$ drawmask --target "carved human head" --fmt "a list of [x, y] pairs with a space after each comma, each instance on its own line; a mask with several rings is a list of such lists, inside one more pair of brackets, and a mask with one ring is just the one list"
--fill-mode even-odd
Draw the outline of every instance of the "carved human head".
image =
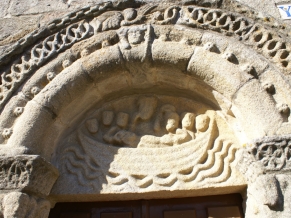
[[193, 113], [184, 113], [182, 117], [183, 117], [182, 120], [182, 126], [184, 129], [191, 130], [193, 129], [193, 127], [195, 120], [195, 114]]
[[201, 132], [205, 132], [208, 129], [209, 125], [210, 118], [205, 114], [201, 115], [200, 115], [196, 117], [196, 127], [197, 131]]
[[166, 129], [169, 132], [174, 133], [178, 126], [179, 122], [179, 115], [177, 113], [173, 112], [168, 112], [166, 118], [167, 118]]
[[139, 27], [130, 28], [128, 31], [128, 42], [131, 44], [137, 44], [141, 43], [144, 39], [144, 33], [146, 29], [146, 27], [142, 26], [137, 26]]
[[140, 31], [136, 30], [137, 31], [129, 31], [128, 36], [129, 43], [134, 44], [139, 44], [142, 40], [142, 35]]
[[128, 124], [129, 116], [128, 114], [123, 112], [119, 112], [117, 115], [117, 121], [116, 121], [118, 126], [122, 128], [125, 128]]
[[102, 120], [104, 125], [107, 126], [111, 125], [112, 121], [113, 121], [114, 113], [111, 111], [104, 111], [102, 114]]
[[92, 119], [87, 120], [85, 124], [88, 131], [93, 134], [94, 133], [98, 132], [98, 126], [99, 128], [98, 121], [98, 120], [94, 118]]

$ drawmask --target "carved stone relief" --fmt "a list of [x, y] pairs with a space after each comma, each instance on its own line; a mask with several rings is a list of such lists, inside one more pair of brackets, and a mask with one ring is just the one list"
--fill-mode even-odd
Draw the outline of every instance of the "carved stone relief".
[[[199, 5], [147, 4], [136, 8], [108, 3], [98, 5], [84, 8], [50, 23], [45, 30], [32, 33], [18, 42], [17, 46], [7, 53], [0, 65], [4, 65], [0, 85], [0, 105], [3, 110], [0, 122], [1, 155], [31, 153], [43, 154], [49, 161], [54, 150], [52, 162], [60, 171], [61, 175], [53, 189], [51, 196], [107, 194], [118, 193], [153, 193], [157, 191], [188, 191], [198, 195], [212, 194], [223, 189], [223, 193], [242, 192], [248, 180], [248, 214], [262, 216], [261, 211], [272, 209], [273, 215], [284, 208], [282, 197], [288, 198], [289, 188], [288, 175], [281, 176], [279, 172], [290, 172], [290, 137], [270, 138], [255, 142], [249, 153], [241, 154], [241, 144], [249, 139], [246, 135], [251, 132], [255, 135], [290, 134], [290, 84], [290, 43], [278, 32], [270, 30], [268, 26], [240, 14], [221, 9], [204, 7]], [[71, 104], [61, 104], [65, 101], [78, 101], [75, 95], [91, 82], [101, 93], [110, 86], [100, 84], [115, 77], [122, 70], [126, 71], [126, 86], [141, 85], [133, 82], [135, 65], [142, 65], [141, 68], [152, 81], [146, 88], [160, 85], [164, 79], [174, 80], [180, 76], [190, 81], [183, 88], [206, 94], [205, 90], [201, 91], [198, 87], [208, 88], [206, 99], [212, 94], [210, 101], [217, 100], [221, 111], [198, 99], [159, 94], [136, 94], [110, 99], [103, 96], [80, 109], [81, 116], [77, 125], [63, 124], [60, 111], [69, 109]], [[31, 192], [37, 195], [46, 196], [57, 177], [58, 172], [40, 157], [17, 156], [0, 158], [0, 189], [6, 191], [12, 190]], [[41, 199], [18, 192], [13, 192], [4, 197], [3, 210], [7, 216], [40, 217], [34, 210], [35, 205], [43, 205]], [[155, 65], [180, 68], [174, 79], [170, 74], [157, 79], [159, 70]], [[62, 139], [47, 139], [54, 122], [61, 126]], [[244, 124], [249, 116], [253, 118], [249, 132], [239, 126], [238, 119]], [[21, 208], [12, 203], [16, 199], [25, 202]], [[247, 155], [246, 160], [238, 164], [238, 157]], [[204, 85], [198, 86], [193, 79], [199, 80]], [[14, 59], [9, 60], [15, 53], [20, 54]], [[110, 65], [116, 65], [118, 69], [111, 70]], [[48, 130], [39, 131], [39, 126]], [[91, 106], [91, 111], [83, 114]], [[81, 89], [69, 89], [77, 86]], [[13, 145], [13, 152], [8, 153]], [[115, 74], [112, 78], [106, 75]], [[44, 207], [47, 212], [47, 201]]]
[[[239, 186], [243, 184], [243, 180], [235, 169], [235, 155], [238, 147], [237, 142], [220, 115], [208, 106], [189, 99], [158, 95], [154, 96], [132, 95], [103, 104], [101, 108], [93, 110], [78, 127], [70, 133], [62, 142], [54, 156], [54, 163], [59, 168], [61, 176], [53, 189], [53, 194], [72, 193], [79, 189], [86, 193], [94, 191], [108, 193], [118, 190], [125, 193], [138, 192], [145, 192], [162, 189], [167, 190], [188, 188], [195, 189], [210, 185], [228, 184], [234, 186]], [[68, 179], [74, 188], [67, 188], [62, 186]]]
[[36, 194], [42, 196], [48, 195], [52, 187], [58, 176], [58, 171], [41, 157], [34, 155], [21, 155], [13, 157], [0, 157], [0, 189], [5, 191], [10, 190], [18, 190], [25, 191]]
[[13, 157], [0, 157], [0, 192], [1, 190], [0, 199], [0, 218], [32, 218], [36, 217], [41, 218], [47, 218], [51, 207], [50, 202], [46, 198], [49, 194], [54, 183], [58, 176], [58, 170], [39, 156], [35, 155], [20, 155]]
[[255, 142], [253, 147], [251, 148], [250, 153], [254, 156], [255, 160], [260, 162], [263, 166], [266, 171], [290, 171], [291, 169], [291, 136], [289, 135], [287, 136], [281, 137], [265, 138], [259, 140]]
[[[183, 66], [188, 64], [188, 57], [194, 54], [194, 46], [202, 46], [207, 51], [219, 54], [233, 65], [238, 65], [243, 74], [240, 81], [246, 82], [244, 78], [253, 79], [258, 79], [260, 74], [268, 67], [273, 68], [264, 62], [261, 67], [248, 64], [240, 66], [242, 61], [235, 52], [215, 44], [206, 40], [214, 38], [201, 33], [197, 34], [197, 30], [206, 30], [210, 32], [217, 32], [226, 37], [231, 37], [250, 47], [258, 53], [262, 53], [266, 59], [272, 60], [283, 73], [288, 74], [289, 44], [274, 32], [267, 29], [262, 25], [240, 14], [221, 9], [215, 9], [197, 5], [176, 5], [168, 4], [162, 5], [156, 4], [136, 5], [136, 8], [127, 6], [116, 5], [109, 3], [99, 5], [85, 8], [64, 18], [56, 20], [48, 25], [48, 30], [52, 32], [49, 36], [43, 37], [43, 33], [37, 32], [30, 36], [32, 41], [42, 37], [43, 38], [20, 55], [18, 59], [8, 64], [3, 69], [0, 93], [0, 104], [5, 105], [18, 88], [22, 89], [20, 95], [14, 97], [19, 99], [10, 102], [14, 105], [12, 116], [0, 122], [0, 142], [6, 144], [14, 132], [13, 127], [15, 120], [22, 115], [25, 105], [53, 81], [56, 76], [66, 70], [76, 61], [85, 57], [98, 50], [114, 47], [117, 51], [121, 50], [122, 56], [119, 61], [123, 58], [128, 61], [128, 56], [134, 59], [144, 61], [147, 57], [156, 60], [164, 55], [162, 47], [159, 42], [167, 42], [169, 47], [174, 48], [170, 53], [173, 57], [165, 57], [175, 64], [180, 61], [179, 58], [183, 59]], [[43, 72], [42, 78], [38, 78], [26, 86], [23, 86], [26, 80], [32, 77], [33, 73], [58, 54], [59, 63], [52, 67], [47, 72]], [[166, 30], [170, 25], [179, 28], [185, 28], [185, 32], [195, 29], [197, 36], [191, 38], [185, 33], [185, 37], [180, 34], [181, 38], [171, 36], [172, 30], [159, 33], [159, 28]], [[284, 118], [287, 123], [290, 112], [288, 104], [280, 99], [276, 108]], [[90, 47], [82, 49], [80, 45], [73, 47], [88, 38], [93, 39], [99, 37], [104, 39]], [[183, 43], [183, 53], [179, 52], [179, 57], [174, 58], [175, 54]], [[21, 41], [21, 48], [25, 47], [22, 43], [29, 45], [30, 41], [26, 38]], [[280, 117], [273, 120], [277, 123], [281, 122]], [[286, 134], [287, 130], [283, 129], [279, 134]], [[12, 112], [4, 110], [8, 115]], [[175, 47], [174, 42], [180, 42]], [[240, 82], [238, 88], [243, 87]], [[68, 53], [59, 54], [64, 51]], [[30, 88], [26, 90], [21, 87]], [[73, 46], [72, 51], [68, 51]], [[140, 51], [144, 49], [144, 54]]]
[[[35, 45], [6, 67], [4, 69], [1, 77], [0, 102], [1, 108], [6, 103], [8, 99], [12, 94], [34, 70], [41, 66], [53, 56], [69, 48], [75, 43], [95, 35], [101, 32], [118, 29], [122, 27], [141, 23], [146, 24], [164, 25], [175, 24], [181, 25], [193, 28], [206, 29], [224, 34], [228, 36], [232, 36], [237, 38], [247, 45], [251, 45], [268, 58], [270, 58], [284, 72], [288, 75], [289, 65], [289, 44], [286, 42], [275, 32], [270, 31], [260, 24], [239, 14], [219, 9], [213, 9], [196, 5], [182, 6], [169, 5], [147, 4], [138, 8], [128, 8], [118, 11], [108, 11], [109, 9], [116, 10], [123, 7], [108, 2], [100, 5], [85, 8], [77, 12], [72, 13], [61, 19], [57, 19], [48, 25], [46, 31], [54, 33], [47, 37], [43, 37], [45, 30], [36, 32], [20, 40], [16, 46], [23, 48], [30, 44], [29, 41], [35, 41], [39, 38], [43, 38], [41, 42]], [[6, 56], [9, 56], [16, 52], [14, 46]], [[5, 60], [3, 56], [3, 64]]]

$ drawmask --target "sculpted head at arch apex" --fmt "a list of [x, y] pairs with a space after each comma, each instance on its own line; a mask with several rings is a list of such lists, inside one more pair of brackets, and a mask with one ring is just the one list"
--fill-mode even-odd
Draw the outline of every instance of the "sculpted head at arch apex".
[[[131, 71], [140, 61], [144, 67], [151, 62], [153, 67], [163, 66], [169, 73], [161, 74], [156, 78], [150, 75], [142, 74], [142, 66], [138, 71], [136, 81], [132, 81], [135, 87], [148, 88], [142, 77], [162, 83], [170, 77], [174, 78], [171, 72], [175, 67], [179, 69], [187, 69], [186, 75], [197, 77], [218, 92], [234, 105], [226, 110], [234, 109], [233, 115], [242, 121], [243, 130], [246, 134], [248, 140], [267, 134], [272, 136], [277, 130], [281, 134], [287, 133], [288, 115], [281, 110], [279, 105], [289, 105], [285, 97], [277, 93], [275, 97], [269, 93], [265, 93], [260, 83], [269, 83], [276, 69], [276, 64], [269, 66], [269, 62], [261, 58], [244, 45], [250, 43], [255, 49], [257, 44], [266, 39], [266, 44], [262, 50], [270, 48], [268, 38], [262, 36], [266, 34], [272, 34], [272, 39], [282, 43], [273, 33], [266, 32], [263, 26], [255, 24], [251, 19], [219, 9], [202, 8], [191, 5], [187, 6], [167, 6], [163, 9], [155, 9], [156, 5], [146, 5], [140, 8], [125, 8], [115, 12], [105, 12], [94, 18], [79, 22], [67, 27], [68, 31], [59, 33], [70, 38], [73, 31], [75, 38], [68, 44], [62, 45], [58, 33], [49, 38], [44, 43], [55, 41], [64, 52], [50, 67], [39, 70], [23, 88], [24, 95], [29, 99], [34, 98], [40, 105], [44, 105], [54, 114], [51, 116], [59, 116], [63, 103], [72, 101], [70, 97], [59, 100], [59, 105], [53, 105], [49, 102], [44, 103], [42, 99], [48, 99], [52, 97], [44, 97], [42, 93], [46, 92], [45, 96], [50, 96], [48, 89], [55, 90], [58, 85], [54, 78], [61, 79], [57, 75], [61, 73], [74, 77], [83, 73], [83, 80], [89, 79], [96, 83], [106, 71], [116, 72], [116, 68], [123, 71]], [[13, 133], [17, 128], [11, 128], [16, 118], [12, 118], [12, 123], [8, 125], [5, 120], [2, 127], [3, 131], [2, 143], [6, 143], [10, 140], [12, 144], [27, 144], [21, 139], [16, 139]], [[38, 59], [36, 49], [42, 45], [38, 45], [30, 51], [32, 63], [39, 62], [38, 65], [60, 50], [53, 50], [49, 52], [43, 52], [43, 57]], [[228, 40], [227, 36], [242, 37], [241, 45], [238, 50], [236, 41]], [[21, 63], [11, 66], [11, 72], [22, 68], [26, 63]], [[257, 93], [261, 96], [254, 101], [247, 102], [251, 97], [248, 93]], [[69, 95], [77, 98], [79, 92], [74, 91], [68, 86]], [[236, 63], [231, 59], [225, 59], [225, 54], [231, 54], [235, 57]], [[219, 101], [208, 92], [207, 98], [214, 102]], [[260, 124], [262, 128], [252, 128], [256, 122]], [[75, 75], [69, 71], [78, 68], [82, 68], [77, 70]], [[78, 85], [85, 86], [86, 82], [79, 81]], [[255, 117], [260, 116], [264, 117], [257, 122]], [[70, 51], [66, 50], [67, 46], [73, 46]], [[228, 36], [216, 34], [217, 31], [223, 33]], [[236, 20], [227, 19], [232, 16], [236, 17]], [[241, 24], [238, 29], [235, 28], [237, 23]], [[212, 74], [208, 69], [215, 69]], [[104, 8], [111, 7], [105, 3]], [[36, 142], [27, 143], [33, 146]], [[269, 119], [267, 113], [272, 113]], [[255, 114], [251, 119], [249, 114]], [[202, 26], [208, 31], [201, 30]], [[258, 77], [258, 75], [270, 75], [266, 76]], [[248, 112], [257, 110], [261, 112]], [[42, 79], [42, 74], [47, 75]], [[97, 10], [103, 10], [102, 6]], [[24, 105], [30, 101], [24, 101]], [[253, 31], [258, 28], [258, 32]], [[5, 78], [9, 76], [9, 71]], [[128, 43], [129, 47], [124, 45]], [[265, 57], [269, 59], [273, 57]]]

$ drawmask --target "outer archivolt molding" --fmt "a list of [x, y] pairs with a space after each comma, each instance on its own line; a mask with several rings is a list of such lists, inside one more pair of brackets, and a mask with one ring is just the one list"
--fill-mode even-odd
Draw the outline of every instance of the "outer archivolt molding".
[[[49, 36], [26, 52], [10, 65], [7, 65], [1, 73], [0, 98], [0, 106], [2, 109], [12, 95], [35, 70], [42, 66], [47, 61], [57, 54], [69, 48], [75, 43], [102, 32], [138, 23], [148, 23], [160, 25], [175, 24], [183, 25], [195, 28], [210, 30], [222, 33], [225, 35], [234, 37], [246, 44], [251, 46], [273, 62], [278, 65], [279, 69], [287, 74], [291, 67], [289, 64], [291, 58], [289, 44], [282, 39], [278, 34], [259, 24], [238, 14], [229, 12], [219, 9], [215, 9], [193, 6], [176, 6], [147, 4], [137, 9], [129, 8], [122, 11], [115, 11], [128, 7], [126, 4], [118, 3], [114, 5], [110, 2], [105, 4], [88, 7], [76, 12], [71, 13], [62, 19], [58, 19], [50, 23], [47, 28], [52, 32], [58, 32]], [[18, 48], [21, 51], [30, 40], [35, 41], [48, 30], [40, 30], [29, 35], [18, 42], [15, 46], [11, 48], [11, 52], [1, 58], [1, 62], [5, 63]], [[96, 17], [103, 13], [107, 19]], [[107, 16], [105, 12], [111, 10], [113, 10]], [[82, 19], [84, 20], [75, 24]]]
[[48, 35], [53, 34], [61, 30], [78, 21], [92, 17], [95, 17], [107, 11], [112, 10], [116, 10], [122, 8], [121, 4], [122, 3], [118, 1], [115, 5], [111, 2], [107, 2], [103, 4], [99, 4], [92, 6], [83, 7], [82, 9], [72, 12], [64, 16], [65, 17], [55, 19], [48, 23], [45, 28], [38, 29], [27, 35], [19, 40], [12, 46], [5, 51], [7, 52], [0, 56], [0, 67], [10, 61], [10, 58], [14, 55], [21, 53], [26, 48], [36, 43], [36, 41]]

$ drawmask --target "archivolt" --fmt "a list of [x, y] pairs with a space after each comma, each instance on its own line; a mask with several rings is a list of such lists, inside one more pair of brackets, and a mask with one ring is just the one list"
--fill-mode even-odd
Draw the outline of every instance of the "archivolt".
[[[46, 35], [47, 37], [31, 46], [27, 52], [23, 52], [15, 62], [6, 65], [1, 76], [1, 105], [3, 109], [1, 117], [2, 147], [1, 154], [28, 153], [43, 154], [48, 159], [53, 149], [44, 147], [55, 143], [53, 136], [57, 130], [61, 132], [71, 124], [62, 123], [71, 119], [78, 113], [82, 113], [92, 105], [106, 97], [131, 89], [136, 91], [150, 89], [157, 86], [192, 92], [196, 96], [203, 96], [211, 104], [221, 107], [227, 114], [231, 114], [243, 122], [243, 130], [249, 140], [261, 136], [288, 133], [288, 122], [290, 98], [286, 98], [290, 93], [288, 77], [290, 44], [266, 27], [238, 14], [222, 10], [195, 6], [156, 5], [148, 4], [136, 9], [118, 5], [113, 6], [107, 3], [72, 13], [63, 19], [56, 20], [46, 27], [54, 33], [48, 36], [44, 32], [37, 32], [24, 39], [34, 41]], [[19, 46], [22, 51], [25, 44], [20, 42]], [[72, 107], [79, 108], [68, 114]], [[12, 52], [5, 57], [11, 57]], [[200, 89], [204, 92], [199, 95]], [[41, 142], [45, 146], [39, 146]]]

